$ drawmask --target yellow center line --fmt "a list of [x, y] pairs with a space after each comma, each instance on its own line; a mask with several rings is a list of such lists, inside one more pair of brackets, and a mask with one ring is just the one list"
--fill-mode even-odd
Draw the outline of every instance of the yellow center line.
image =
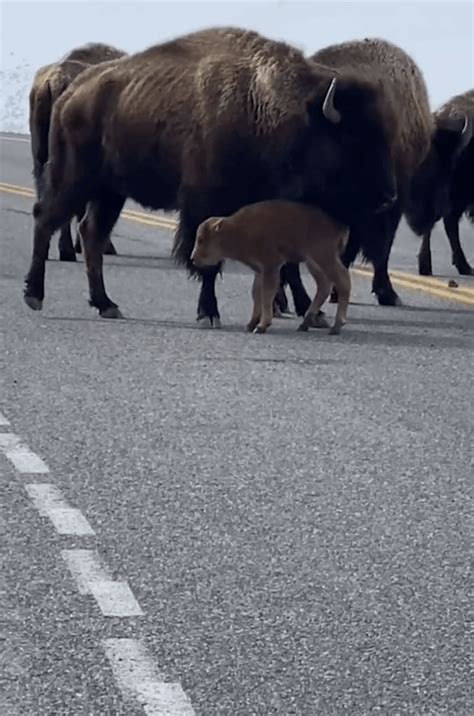
[[[465, 286], [451, 287], [447, 286], [447, 281], [443, 281], [439, 279], [414, 275], [409, 273], [398, 270], [390, 270], [390, 275], [392, 282], [400, 282], [412, 284], [416, 288], [420, 288], [424, 290], [441, 291], [448, 294], [454, 298], [456, 296], [466, 298], [469, 302], [474, 299], [474, 287]], [[358, 265], [357, 270], [362, 275], [373, 277], [373, 271], [367, 267]]]
[[[124, 210], [120, 217], [153, 227], [173, 229], [177, 227], [177, 223], [175, 220], [165, 217], [153, 216], [142, 212], [138, 212], [130, 210]], [[36, 196], [35, 192], [31, 188], [17, 185], [0, 182], [0, 191], [30, 198], [35, 198]]]
[[[462, 286], [455, 288], [450, 288], [440, 280], [435, 278], [417, 276], [397, 270], [390, 270], [390, 276], [393, 284], [413, 290], [418, 290], [433, 296], [468, 305], [474, 305], [474, 287]], [[176, 229], [177, 221], [167, 217], [159, 217], [132, 210], [123, 210], [121, 217], [141, 224], [157, 228]], [[4, 192], [18, 195], [29, 198], [35, 198], [36, 194], [32, 188], [0, 182], [0, 192]], [[362, 266], [351, 267], [352, 272], [365, 278], [372, 278], [374, 272], [370, 269]]]

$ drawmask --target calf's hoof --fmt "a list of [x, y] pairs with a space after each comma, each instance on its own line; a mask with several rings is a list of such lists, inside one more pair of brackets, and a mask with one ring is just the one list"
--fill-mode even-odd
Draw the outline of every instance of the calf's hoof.
[[337, 322], [329, 329], [328, 334], [331, 335], [339, 335], [341, 332], [342, 326], [345, 324], [341, 322]]
[[43, 305], [43, 301], [37, 297], [25, 294], [24, 295], [24, 301], [29, 308], [35, 311], [38, 311], [42, 310]]
[[220, 329], [222, 326], [220, 318], [216, 316], [212, 317], [208, 316], [203, 316], [197, 318], [198, 327], [202, 329], [209, 329], [207, 328], [216, 329]]
[[316, 328], [329, 328], [329, 324], [325, 317], [325, 314], [321, 311], [319, 311], [318, 314], [309, 313], [305, 318], [305, 321], [309, 327]]
[[99, 309], [99, 314], [102, 318], [115, 319], [123, 319], [124, 317], [121, 312], [118, 306], [113, 305], [103, 309]]
[[259, 325], [258, 325], [254, 328], [253, 333], [254, 334], [262, 334], [266, 333], [267, 329], [267, 326]]

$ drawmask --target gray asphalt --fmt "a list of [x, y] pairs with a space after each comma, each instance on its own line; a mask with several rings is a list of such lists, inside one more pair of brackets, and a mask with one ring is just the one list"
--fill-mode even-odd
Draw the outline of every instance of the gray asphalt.
[[[199, 716], [420, 714], [470, 715], [474, 710], [471, 674], [472, 641], [468, 637], [471, 527], [474, 308], [400, 287], [404, 308], [377, 307], [368, 280], [355, 276], [348, 323], [340, 337], [329, 337], [324, 330], [296, 334], [297, 318], [276, 320], [267, 336], [246, 335], [243, 327], [250, 313], [250, 274], [238, 265], [226, 270], [217, 288], [224, 327], [219, 331], [196, 328], [195, 314], [198, 286], [170, 262], [171, 233], [121, 219], [114, 234], [119, 257], [106, 257], [105, 278], [111, 297], [118, 302], [126, 320], [102, 321], [88, 305], [84, 263], [60, 264], [55, 241], [47, 267], [45, 304], [42, 313], [32, 313], [22, 302], [22, 284], [31, 252], [31, 199], [1, 193], [0, 255], [1, 409], [12, 427], [51, 467], [49, 478], [86, 517], [96, 532], [95, 544], [116, 577], [127, 580], [145, 615], [127, 619], [103, 617], [93, 599], [79, 594], [58, 553], [75, 542], [55, 534], [49, 522], [37, 515], [23, 488], [26, 479], [0, 454], [3, 590], [0, 605], [4, 619], [1, 714], [142, 714], [140, 707], [122, 698], [100, 644], [106, 636], [142, 637], [160, 670], [171, 680], [179, 681]], [[1, 140], [1, 181], [31, 186], [29, 146]], [[393, 252], [393, 266], [415, 272], [417, 241], [403, 226]], [[439, 229], [433, 239], [436, 274], [459, 279], [450, 264], [447, 242]], [[472, 261], [472, 232], [464, 228], [463, 243]]]

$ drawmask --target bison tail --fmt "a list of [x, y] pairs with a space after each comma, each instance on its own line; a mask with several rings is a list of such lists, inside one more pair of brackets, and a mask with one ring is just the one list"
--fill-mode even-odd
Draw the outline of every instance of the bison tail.
[[30, 124], [31, 148], [33, 159], [33, 172], [38, 192], [40, 188], [44, 167], [48, 160], [48, 147], [49, 131], [53, 104], [50, 86], [48, 80], [32, 91], [30, 98]]
[[196, 276], [197, 274], [195, 267], [190, 259], [195, 243], [195, 233], [196, 232], [187, 227], [186, 227], [181, 214], [177, 229], [175, 233], [172, 249], [172, 256], [176, 264], [181, 266], [185, 266], [191, 276]]

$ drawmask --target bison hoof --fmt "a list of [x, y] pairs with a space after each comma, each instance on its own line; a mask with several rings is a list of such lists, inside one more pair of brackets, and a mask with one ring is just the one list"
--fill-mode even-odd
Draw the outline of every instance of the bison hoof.
[[24, 298], [24, 300], [26, 304], [29, 308], [33, 310], [38, 311], [42, 310], [43, 305], [43, 301], [34, 296], [26, 295], [25, 293]]
[[104, 250], [104, 254], [107, 255], [117, 255], [117, 252], [113, 244], [111, 242], [107, 244]]
[[377, 297], [379, 305], [384, 306], [401, 306], [403, 305], [402, 301], [396, 292], [392, 289], [388, 290], [384, 290], [377, 293]]
[[254, 334], [262, 334], [266, 333], [267, 329], [267, 327], [265, 326], [258, 325], [254, 328], [253, 333]]
[[60, 252], [59, 255], [59, 260], [63, 262], [75, 262], [78, 260], [77, 259], [74, 251], [73, 253], [67, 252]]
[[464, 263], [456, 265], [457, 272], [461, 275], [465, 275], [469, 276], [474, 275], [474, 270], [466, 261], [465, 265]]
[[426, 276], [431, 276], [433, 275], [432, 271], [432, 267], [431, 264], [426, 264], [420, 263], [419, 266], [419, 275]]
[[115, 319], [122, 319], [124, 318], [118, 306], [108, 306], [108, 307], [99, 311], [99, 313], [102, 318]]
[[204, 329], [213, 328], [220, 329], [222, 326], [220, 318], [216, 316], [212, 317], [208, 316], [197, 317], [198, 327]]
[[308, 323], [307, 325], [304, 321], [298, 326], [297, 331], [302, 332], [307, 332], [309, 328]]

